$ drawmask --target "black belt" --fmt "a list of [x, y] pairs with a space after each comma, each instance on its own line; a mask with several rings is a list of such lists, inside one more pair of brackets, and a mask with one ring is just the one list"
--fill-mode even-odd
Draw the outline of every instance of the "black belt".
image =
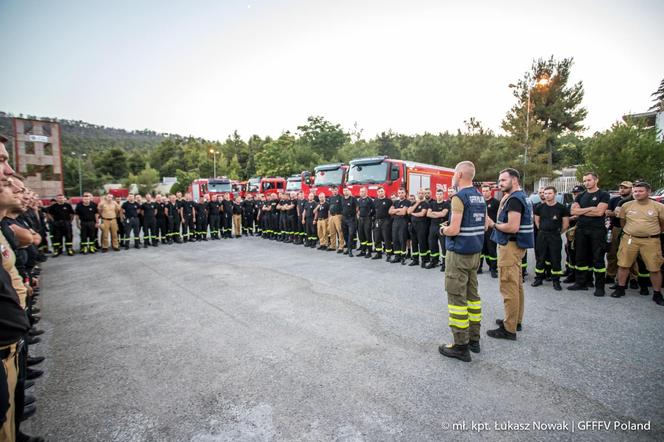
[[101, 219], [108, 220], [115, 220], [118, 218], [103, 218]]
[[633, 235], [629, 233], [623, 231], [623, 234], [636, 238], [643, 239], [656, 238], [660, 238], [660, 235], [643, 236], [639, 236]]

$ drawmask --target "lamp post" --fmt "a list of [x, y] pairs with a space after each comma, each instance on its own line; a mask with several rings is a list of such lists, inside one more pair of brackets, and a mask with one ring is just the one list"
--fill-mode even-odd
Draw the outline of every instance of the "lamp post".
[[[526, 180], [526, 171], [525, 167], [528, 162], [528, 150], [530, 118], [531, 109], [532, 105], [531, 96], [531, 90], [535, 87], [540, 86], [542, 87], [548, 85], [549, 81], [549, 78], [545, 76], [530, 80], [530, 76], [528, 76], [529, 80], [527, 83], [527, 95], [526, 122], [525, 130], [524, 143], [524, 157], [523, 161], [524, 165], [523, 180], [524, 187]], [[511, 88], [517, 88], [517, 85], [513, 84], [509, 84], [508, 87]]]
[[78, 161], [79, 184], [79, 196], [82, 196], [82, 158], [85, 158], [87, 155], [84, 153], [80, 155], [79, 155], [75, 152], [71, 152], [72, 156], [77, 157]]
[[212, 155], [213, 153], [213, 177], [217, 178], [216, 177], [217, 175], [216, 172], [216, 156], [219, 152], [218, 151], [214, 149], [210, 149], [209, 151]]

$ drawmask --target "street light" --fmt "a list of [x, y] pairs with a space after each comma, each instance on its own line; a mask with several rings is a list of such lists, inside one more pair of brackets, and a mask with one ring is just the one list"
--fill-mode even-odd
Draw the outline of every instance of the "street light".
[[217, 178], [216, 177], [216, 156], [219, 152], [218, 151], [214, 149], [210, 149], [209, 151], [212, 155], [213, 153], [213, 177]]
[[82, 196], [82, 158], [86, 158], [87, 155], [84, 153], [79, 156], [76, 152], [72, 152], [71, 155], [78, 158], [78, 162], [79, 182], [79, 196]]

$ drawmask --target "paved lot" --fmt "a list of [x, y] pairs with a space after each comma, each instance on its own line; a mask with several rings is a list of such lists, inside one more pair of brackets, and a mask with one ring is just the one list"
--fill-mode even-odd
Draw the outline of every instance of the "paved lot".
[[[110, 441], [343, 440], [598, 440], [664, 440], [664, 308], [633, 292], [623, 299], [594, 298], [591, 293], [555, 292], [549, 287], [527, 288], [524, 328], [517, 343], [482, 338], [482, 353], [469, 364], [440, 357], [436, 346], [450, 339], [440, 272], [342, 256], [254, 238], [246, 238], [92, 256], [59, 257], [44, 264], [41, 326], [47, 331], [34, 353], [49, 357], [43, 365], [47, 372], [37, 385], [38, 415], [25, 425], [28, 432], [44, 435], [51, 441]], [[503, 314], [496, 280], [480, 274], [484, 324], [490, 325]], [[651, 431], [582, 431], [580, 420], [651, 424]], [[568, 431], [532, 431], [533, 423], [567, 424]], [[495, 430], [506, 423], [530, 423], [531, 431]], [[472, 432], [472, 423], [488, 423], [487, 431]]]

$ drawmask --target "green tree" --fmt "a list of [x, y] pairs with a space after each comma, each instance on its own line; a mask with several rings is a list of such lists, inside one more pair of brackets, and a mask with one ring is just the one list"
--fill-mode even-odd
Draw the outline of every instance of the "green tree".
[[187, 191], [191, 183], [196, 179], [200, 178], [200, 174], [198, 170], [186, 171], [180, 169], [176, 169], [175, 175], [178, 181], [171, 187], [170, 193], [183, 192], [183, 193]]
[[132, 184], [136, 184], [139, 193], [143, 195], [152, 192], [160, 180], [159, 173], [156, 169], [152, 168], [149, 164], [145, 164], [143, 169], [136, 175], [130, 174], [124, 185], [128, 188]]
[[287, 176], [297, 172], [297, 166], [294, 162], [295, 138], [291, 133], [286, 132], [277, 139], [266, 144], [263, 150], [256, 155], [256, 160], [257, 174], [261, 176]]
[[[555, 60], [553, 56], [547, 60], [541, 59], [534, 60], [530, 71], [526, 72], [523, 78], [514, 85], [513, 95], [517, 99], [517, 103], [511, 108], [502, 123], [502, 128], [517, 140], [525, 144], [538, 144], [543, 141], [548, 155], [548, 173], [552, 173], [554, 153], [559, 146], [558, 141], [559, 136], [569, 133], [575, 133], [584, 129], [582, 123], [587, 114], [587, 110], [581, 105], [584, 95], [583, 83], [579, 82], [572, 85], [568, 84], [574, 58], [565, 58], [561, 60]], [[537, 140], [538, 135], [543, 140]]]
[[656, 91], [651, 94], [654, 104], [648, 110], [653, 111], [664, 112], [664, 78], [660, 83], [659, 87]]
[[664, 143], [656, 140], [656, 129], [652, 127], [647, 128], [628, 120], [628, 123], [616, 123], [607, 131], [595, 134], [589, 141], [585, 154], [586, 163], [579, 169], [577, 174], [580, 179], [586, 171], [594, 171], [599, 175], [601, 183], [610, 188], [615, 188], [622, 180], [644, 180], [648, 182], [655, 188], [664, 187]]
[[94, 156], [93, 161], [97, 172], [103, 175], [107, 175], [115, 179], [122, 179], [127, 177], [128, 171], [127, 155], [125, 151], [119, 148], [112, 148], [109, 150], [98, 153]]
[[238, 155], [236, 153], [231, 159], [228, 165], [227, 173], [226, 174], [229, 178], [234, 179], [242, 179], [241, 167], [238, 159]]
[[378, 145], [376, 141], [366, 141], [361, 139], [351, 143], [347, 143], [339, 150], [337, 155], [340, 162], [347, 163], [353, 159], [376, 156], [378, 155]]
[[140, 152], [133, 152], [128, 155], [127, 162], [129, 173], [135, 175], [141, 172], [145, 165], [146, 159], [144, 155]]
[[339, 124], [334, 124], [326, 120], [320, 116], [310, 116], [307, 120], [307, 124], [297, 127], [301, 134], [302, 141], [310, 147], [324, 162], [336, 158], [337, 152], [342, 146], [350, 140], [349, 135], [343, 130]]

